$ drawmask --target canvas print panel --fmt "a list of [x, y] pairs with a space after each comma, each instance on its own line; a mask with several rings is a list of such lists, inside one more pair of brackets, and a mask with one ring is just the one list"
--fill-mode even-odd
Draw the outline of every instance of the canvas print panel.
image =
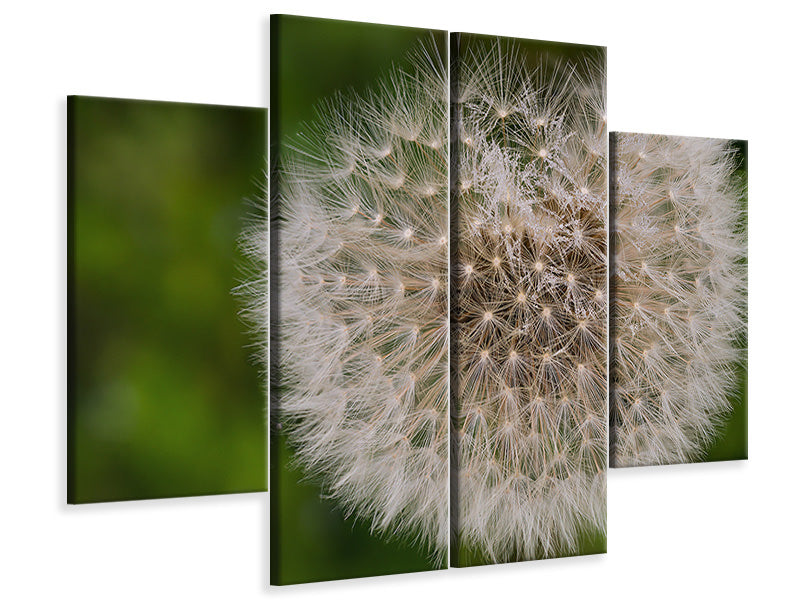
[[453, 33], [451, 52], [453, 58], [452, 271], [452, 402], [454, 463], [451, 488], [453, 529], [452, 565], [463, 566], [605, 552], [607, 414], [606, 395], [607, 293], [607, 137], [605, 103], [605, 48]]
[[68, 99], [68, 503], [82, 503], [256, 491], [265, 491], [265, 420], [257, 373], [248, 362], [246, 328], [237, 315], [239, 307], [231, 291], [239, 282], [237, 236], [250, 210], [245, 199], [262, 193], [258, 175], [264, 168], [266, 110], [257, 109], [74, 96]]
[[619, 467], [747, 458], [746, 421], [746, 141], [625, 133], [613, 133], [612, 138], [612, 335], [611, 462]]
[[446, 563], [448, 532], [448, 225], [446, 44], [444, 32], [274, 15], [271, 21], [272, 258], [271, 447], [271, 583], [286, 584], [442, 568]]

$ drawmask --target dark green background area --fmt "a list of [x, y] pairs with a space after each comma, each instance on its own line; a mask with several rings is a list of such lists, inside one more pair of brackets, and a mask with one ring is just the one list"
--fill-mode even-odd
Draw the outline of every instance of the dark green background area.
[[473, 52], [481, 52], [489, 49], [499, 41], [502, 49], [513, 48], [517, 50], [521, 59], [526, 62], [529, 68], [534, 69], [542, 65], [549, 69], [568, 61], [579, 75], [587, 75], [587, 61], [599, 61], [603, 66], [604, 73], [606, 65], [606, 48], [602, 46], [525, 39], [493, 36], [481, 34], [455, 32], [450, 34], [451, 38], [451, 64], [458, 68], [459, 57], [467, 57]]
[[237, 239], [250, 209], [245, 199], [261, 194], [265, 153], [266, 111], [261, 109], [80, 97], [68, 98], [68, 503], [78, 503], [258, 491], [265, 491], [265, 417], [257, 367], [250, 362], [246, 326], [237, 315], [242, 303], [230, 291], [243, 280]]
[[[595, 46], [513, 38], [500, 38], [493, 36], [465, 33], [451, 33], [451, 61], [457, 73], [459, 57], [466, 57], [472, 52], [487, 50], [499, 40], [503, 49], [507, 43], [518, 50], [521, 58], [532, 69], [543, 63], [550, 66], [568, 61], [575, 65], [576, 73], [585, 74], [586, 60], [600, 61], [605, 66], [606, 48], [599, 46]], [[458, 538], [454, 535], [451, 542], [451, 564], [455, 567], [468, 567], [493, 564], [488, 557], [459, 542]], [[562, 557], [605, 553], [607, 549], [607, 537], [604, 531], [585, 531], [580, 536], [577, 549], [574, 553], [558, 555]], [[457, 491], [457, 483], [451, 488]]]
[[[405, 64], [409, 53], [434, 36], [444, 58], [446, 43], [444, 32], [341, 21], [274, 15], [271, 19], [271, 159], [273, 166], [285, 143], [302, 130], [302, 123], [315, 119], [315, 105], [337, 92], [351, 89], [363, 93], [394, 64]], [[383, 539], [371, 533], [368, 524], [353, 517], [346, 518], [333, 501], [322, 499], [320, 486], [315, 481], [304, 481], [302, 471], [292, 466], [292, 451], [285, 438], [276, 428], [276, 411], [273, 411], [273, 429], [271, 437], [271, 582], [277, 585], [418, 571], [446, 567], [433, 561], [428, 554], [403, 541]], [[280, 325], [274, 294], [280, 287], [276, 276], [278, 264], [271, 264], [273, 292], [273, 332], [277, 333]], [[273, 261], [280, 260], [279, 236], [273, 234]], [[273, 382], [280, 382], [280, 373], [275, 371], [277, 345], [273, 343]], [[273, 406], [280, 406], [280, 387], [272, 387]], [[273, 219], [281, 219], [273, 202]]]
[[435, 39], [444, 64], [446, 53], [445, 32], [433, 30], [272, 14], [270, 22], [271, 63], [270, 67], [271, 89], [270, 106], [272, 110], [271, 127], [271, 159], [274, 163], [285, 143], [302, 130], [302, 124], [313, 120], [316, 114], [315, 107], [338, 92], [354, 91], [360, 94], [372, 88], [379, 77], [389, 71], [393, 64], [408, 65], [408, 54]]

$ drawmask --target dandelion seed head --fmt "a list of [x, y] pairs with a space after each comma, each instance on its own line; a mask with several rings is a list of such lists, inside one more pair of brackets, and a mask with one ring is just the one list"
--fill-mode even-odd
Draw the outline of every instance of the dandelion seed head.
[[440, 557], [446, 552], [448, 539], [448, 360], [447, 284], [448, 278], [447, 91], [445, 71], [438, 48], [422, 49], [405, 67], [395, 67], [365, 95], [340, 94], [323, 104], [300, 142], [283, 151], [276, 181], [280, 249], [277, 261], [279, 320], [274, 324], [280, 347], [278, 371], [282, 387], [272, 395], [296, 460], [344, 510], [384, 535], [406, 537]]
[[606, 287], [606, 129], [600, 115], [605, 112], [602, 65], [525, 61], [514, 47], [497, 44], [476, 47], [465, 53], [455, 94], [454, 129], [471, 142], [457, 145], [458, 181], [470, 181], [469, 187], [457, 186], [454, 207], [458, 212], [454, 235], [461, 264], [473, 266], [454, 271], [454, 390], [458, 491], [456, 541], [495, 561], [548, 557], [576, 550], [581, 533], [605, 530], [606, 408], [606, 303], [595, 292]]
[[733, 182], [734, 157], [728, 140], [615, 133], [617, 176], [614, 184], [615, 246], [620, 250], [615, 258], [611, 320], [618, 334], [611, 358], [611, 387], [626, 393], [612, 395], [610, 456], [616, 467], [685, 462], [699, 459], [731, 408], [727, 398], [736, 384], [735, 367], [742, 354], [737, 342], [746, 326], [746, 268], [743, 264], [747, 244], [741, 226], [742, 209], [739, 200], [741, 192]]

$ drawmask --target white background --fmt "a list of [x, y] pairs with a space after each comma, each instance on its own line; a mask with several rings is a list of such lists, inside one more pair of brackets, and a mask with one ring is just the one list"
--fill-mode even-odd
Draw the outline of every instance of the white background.
[[[2, 108], [0, 112], [0, 239], [2, 260], [0, 394], [0, 596], [7, 598], [257, 598], [265, 596], [353, 598], [607, 598], [786, 597], [797, 593], [799, 433], [798, 354], [798, 193], [800, 189], [800, 137], [796, 27], [799, 21], [789, 2], [599, 1], [460, 2], [441, 8], [432, 0], [391, 2], [197, 2], [72, 2], [4, 3], [0, 20]], [[73, 507], [65, 506], [65, 198], [65, 95], [78, 94], [260, 106], [267, 104], [267, 16], [271, 11], [604, 45], [608, 46], [610, 129], [750, 139], [750, 461], [610, 472], [608, 555], [285, 588], [268, 589], [267, 495], [259, 494]]]

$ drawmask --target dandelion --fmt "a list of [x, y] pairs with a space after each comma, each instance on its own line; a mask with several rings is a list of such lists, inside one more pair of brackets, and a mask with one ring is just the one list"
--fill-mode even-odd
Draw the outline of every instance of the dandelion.
[[281, 163], [277, 191], [279, 251], [278, 318], [274, 326], [280, 341], [280, 389], [276, 396], [276, 413], [299, 462], [348, 513], [368, 522], [376, 533], [411, 538], [440, 558], [446, 553], [448, 534], [448, 220], [447, 97], [446, 74], [437, 47], [416, 53], [410, 68], [393, 68], [367, 95], [341, 94], [322, 106], [315, 122], [309, 125]]
[[685, 462], [699, 459], [732, 407], [727, 399], [735, 384], [735, 366], [741, 355], [737, 342], [745, 327], [746, 268], [743, 263], [746, 252], [745, 234], [741, 226], [740, 190], [731, 179], [735, 166], [734, 152], [727, 140], [618, 133], [615, 138], [614, 222], [612, 268], [612, 328], [611, 458], [616, 467]]
[[607, 428], [606, 395], [606, 225], [607, 143], [603, 62], [591, 60], [551, 64], [543, 52], [535, 64], [526, 63], [515, 48], [497, 44], [475, 47], [462, 55], [455, 90], [455, 233], [453, 309], [454, 397], [456, 474], [456, 542], [496, 562], [548, 557], [576, 552], [581, 533], [604, 532]]

